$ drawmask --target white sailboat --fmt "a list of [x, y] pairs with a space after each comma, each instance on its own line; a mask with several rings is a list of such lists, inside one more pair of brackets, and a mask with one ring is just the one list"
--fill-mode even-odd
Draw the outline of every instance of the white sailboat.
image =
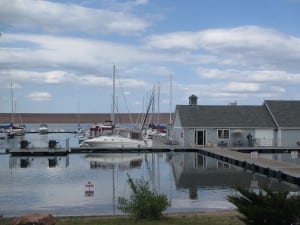
[[11, 122], [10, 127], [6, 130], [7, 134], [7, 137], [12, 138], [15, 136], [21, 136], [25, 135], [25, 125], [23, 124], [19, 126], [14, 125], [14, 120], [16, 107], [16, 103], [14, 99], [13, 87], [13, 83], [11, 83]]
[[[147, 146], [147, 142], [143, 140], [131, 138], [130, 133], [128, 131], [126, 135], [120, 135], [123, 133], [121, 132], [116, 133], [116, 129], [113, 134], [106, 134], [93, 138], [84, 140], [80, 145], [82, 147], [88, 146], [92, 147], [111, 148], [134, 148], [145, 147]], [[112, 103], [113, 101], [111, 119], [112, 123], [114, 123], [115, 111], [115, 64], [113, 67], [113, 94]]]

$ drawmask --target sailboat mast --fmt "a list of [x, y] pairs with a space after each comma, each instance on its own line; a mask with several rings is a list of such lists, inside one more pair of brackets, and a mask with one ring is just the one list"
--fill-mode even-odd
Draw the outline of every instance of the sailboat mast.
[[11, 123], [14, 123], [14, 99], [13, 88], [13, 84], [11, 81]]
[[80, 127], [80, 99], [78, 99], [77, 110], [77, 124], [79, 130]]
[[157, 88], [158, 86], [157, 91], [157, 124], [160, 124], [160, 83], [158, 83]]
[[172, 74], [170, 74], [170, 110], [169, 119], [169, 123], [172, 124]]
[[113, 92], [112, 99], [113, 97], [112, 102], [113, 105], [112, 106], [112, 112], [111, 119], [114, 124], [115, 120], [115, 114], [114, 116], [115, 112], [115, 64], [113, 67]]

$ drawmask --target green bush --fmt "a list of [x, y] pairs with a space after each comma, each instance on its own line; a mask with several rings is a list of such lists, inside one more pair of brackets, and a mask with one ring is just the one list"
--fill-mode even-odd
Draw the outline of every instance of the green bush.
[[272, 225], [289, 225], [294, 224], [299, 221], [300, 215], [300, 196], [290, 196], [288, 191], [274, 191], [267, 187], [263, 187], [262, 190], [256, 192], [248, 188], [242, 187], [236, 187], [236, 190], [239, 191], [240, 195], [233, 195], [228, 197], [229, 202], [233, 203], [237, 208], [240, 213], [245, 216], [240, 218], [243, 222], [248, 225], [261, 225], [265, 224]]
[[131, 196], [130, 194], [130, 199], [126, 199], [123, 197], [118, 197], [118, 208], [123, 212], [132, 216], [136, 219], [159, 219], [162, 215], [163, 211], [165, 211], [170, 205], [166, 196], [155, 191], [151, 191], [148, 183], [143, 179], [136, 180], [135, 183], [128, 175], [128, 183], [132, 191]]

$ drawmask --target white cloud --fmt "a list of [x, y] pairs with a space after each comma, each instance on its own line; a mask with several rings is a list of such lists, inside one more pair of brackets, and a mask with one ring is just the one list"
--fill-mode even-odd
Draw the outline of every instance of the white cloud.
[[[12, 0], [8, 1], [0, 1], [0, 19], [1, 23], [15, 28], [28, 29], [34, 29], [58, 33], [70, 31], [98, 34], [101, 33], [103, 34], [108, 33], [133, 34], [144, 31], [149, 25], [146, 21], [126, 12], [116, 11], [101, 9], [94, 9], [72, 4], [64, 4], [47, 1], [40, 1], [28, 0], [24, 1], [20, 0]], [[146, 3], [146, 1], [139, 1], [135, 2], [138, 4]]]
[[[108, 86], [112, 86], [113, 80], [112, 82], [112, 77], [103, 77], [94, 75], [84, 74], [77, 75], [63, 71], [57, 71], [39, 72], [20, 70], [8, 70], [6, 71], [0, 71], [0, 79], [8, 81], [12, 79], [12, 80], [24, 83], [49, 84], [60, 84], [58, 83], [73, 84], [91, 86], [100, 86], [104, 87]], [[130, 87], [128, 88], [136, 87], [146, 87], [150, 85], [143, 81], [141, 81], [131, 78], [118, 78], [123, 87]]]
[[196, 69], [196, 73], [202, 78], [209, 79], [218, 79], [229, 80], [253, 82], [268, 83], [276, 83], [285, 84], [296, 85], [300, 83], [300, 73], [290, 73], [286, 71], [272, 70], [246, 70], [230, 69], [226, 69], [206, 68], [200, 67]]
[[27, 95], [27, 97], [33, 101], [47, 101], [51, 100], [52, 96], [47, 92], [34, 92]]
[[270, 84], [253, 83], [228, 81], [229, 82], [216, 82], [204, 84], [190, 84], [186, 85], [180, 84], [176, 84], [174, 88], [174, 92], [181, 93], [176, 100], [185, 104], [187, 104], [187, 99], [191, 94], [195, 94], [199, 99], [199, 104], [206, 104], [202, 102], [205, 102], [209, 103], [218, 101], [222, 104], [227, 103], [233, 100], [242, 101], [249, 100], [249, 98], [259, 98], [263, 101], [264, 99], [277, 98], [281, 96], [286, 92], [285, 87], [277, 86]]
[[[6, 33], [1, 41], [12, 46], [16, 45], [16, 47], [2, 48], [0, 54], [0, 64], [2, 68], [20, 68], [24, 69], [29, 68], [71, 68], [77, 71], [80, 69], [85, 69], [97, 71], [107, 71], [107, 69], [111, 70], [113, 64], [126, 66], [125, 65], [141, 62], [150, 62], [175, 61], [177, 56], [168, 55], [142, 49], [134, 45], [121, 44], [99, 40], [75, 38], [63, 37], [57, 37], [45, 35], [13, 34]], [[23, 43], [22, 47], [17, 46], [19, 42]]]
[[223, 89], [229, 92], [239, 92], [243, 93], [256, 92], [260, 90], [260, 85], [256, 83], [237, 82], [236, 82], [229, 82], [231, 83], [227, 84], [225, 88]]
[[194, 53], [203, 52], [208, 52], [209, 54], [217, 56], [219, 60], [219, 64], [228, 65], [228, 64], [241, 66], [265, 68], [273, 69], [278, 68], [294, 70], [299, 70], [300, 66], [299, 62], [300, 58], [300, 38], [287, 35], [271, 29], [268, 29], [255, 26], [245, 26], [229, 29], [211, 29], [195, 32], [177, 32], [158, 35], [153, 35], [146, 38], [145, 42], [150, 48], [172, 51], [190, 51]]
[[138, 5], [144, 5], [148, 3], [148, 0], [135, 0], [135, 3]]

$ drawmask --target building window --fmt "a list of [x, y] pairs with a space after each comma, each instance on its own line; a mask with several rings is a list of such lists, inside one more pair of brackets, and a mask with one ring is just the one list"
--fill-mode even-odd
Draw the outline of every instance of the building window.
[[229, 130], [227, 129], [222, 129], [218, 130], [218, 139], [229, 139]]

